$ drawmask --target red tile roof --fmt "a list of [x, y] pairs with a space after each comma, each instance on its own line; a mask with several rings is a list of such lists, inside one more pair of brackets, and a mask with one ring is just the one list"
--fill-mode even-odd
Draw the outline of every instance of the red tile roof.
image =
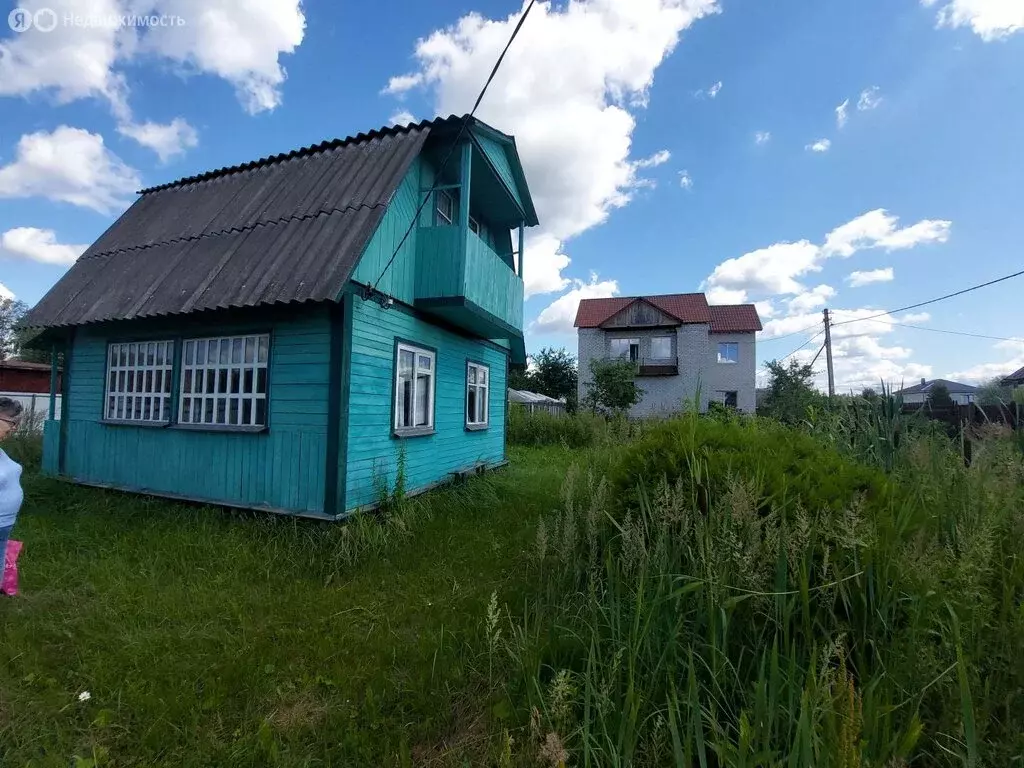
[[632, 297], [622, 297], [591, 299], [584, 299], [580, 301], [574, 326], [584, 328], [597, 328], [614, 315], [635, 301], [642, 300], [654, 306], [682, 323], [711, 323], [711, 316], [705, 296], [701, 293], [690, 293]]
[[743, 304], [739, 305], [710, 305], [711, 323], [710, 332], [715, 333], [746, 332], [762, 331], [762, 326], [755, 306], [751, 304]]

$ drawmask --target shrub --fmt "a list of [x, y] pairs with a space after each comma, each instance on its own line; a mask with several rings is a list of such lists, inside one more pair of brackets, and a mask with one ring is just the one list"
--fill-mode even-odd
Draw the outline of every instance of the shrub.
[[554, 415], [545, 411], [529, 412], [518, 404], [510, 404], [508, 415], [508, 440], [510, 444], [535, 447], [553, 445], [574, 449], [626, 444], [644, 434], [655, 421], [630, 419], [622, 415], [608, 417], [590, 412], [578, 411], [571, 414]]
[[838, 509], [853, 503], [860, 495], [879, 496], [888, 487], [884, 475], [844, 457], [811, 436], [766, 420], [711, 419], [688, 415], [653, 427], [646, 436], [625, 449], [612, 474], [613, 485], [622, 497], [634, 498], [640, 486], [651, 488], [664, 481], [685, 490], [701, 509], [707, 509], [711, 500], [725, 494], [738, 480], [748, 485], [757, 496], [758, 504], [768, 512], [772, 504], [795, 502], [807, 510]]

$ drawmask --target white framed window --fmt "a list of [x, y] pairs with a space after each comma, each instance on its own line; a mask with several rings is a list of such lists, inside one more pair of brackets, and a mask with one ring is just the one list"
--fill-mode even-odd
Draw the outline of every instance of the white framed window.
[[720, 342], [718, 346], [717, 362], [721, 363], [738, 363], [738, 342]]
[[199, 425], [217, 427], [265, 427], [267, 419], [269, 334], [253, 334], [225, 337], [190, 339], [183, 342], [179, 404], [179, 423], [186, 425]]
[[640, 340], [636, 338], [612, 338], [610, 341], [610, 351], [611, 357], [626, 359], [635, 362], [640, 358]]
[[434, 351], [399, 342], [396, 346], [395, 371], [395, 393], [393, 427], [398, 433], [433, 429], [434, 424], [435, 375], [436, 355]]
[[467, 361], [466, 421], [466, 425], [473, 428], [488, 426], [489, 412], [488, 396], [489, 390], [489, 366]]
[[651, 347], [650, 358], [657, 360], [666, 360], [672, 358], [672, 337], [668, 336], [651, 337]]
[[444, 223], [449, 224], [453, 224], [454, 214], [454, 199], [449, 192], [442, 190], [438, 190], [435, 197], [436, 215], [438, 224]]
[[482, 237], [481, 232], [481, 228], [479, 223], [473, 216], [469, 216], [469, 227], [471, 231], [477, 235]]
[[167, 423], [171, 420], [171, 387], [173, 368], [173, 341], [160, 340], [120, 343], [108, 344], [104, 419], [112, 421]]

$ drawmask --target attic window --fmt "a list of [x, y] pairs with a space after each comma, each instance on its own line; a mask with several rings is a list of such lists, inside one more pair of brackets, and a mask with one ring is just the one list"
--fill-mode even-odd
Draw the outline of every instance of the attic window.
[[471, 231], [481, 237], [481, 228], [479, 223], [474, 217], [470, 216], [469, 219], [469, 227]]
[[183, 425], [249, 428], [266, 426], [267, 414], [269, 334], [185, 340], [183, 345], [179, 421]]
[[454, 200], [451, 194], [442, 190], [436, 191], [436, 211], [438, 223], [452, 224], [454, 216]]

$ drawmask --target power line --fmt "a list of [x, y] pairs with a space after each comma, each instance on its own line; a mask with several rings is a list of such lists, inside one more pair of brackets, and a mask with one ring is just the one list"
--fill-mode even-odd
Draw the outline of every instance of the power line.
[[977, 285], [936, 298], [922, 302], [899, 308], [882, 312], [863, 318], [856, 318], [831, 324], [834, 327], [855, 322], [860, 322], [877, 318], [925, 306], [942, 301], [1008, 280], [1019, 276], [1024, 275], [1024, 269], [1015, 273], [1011, 274]]
[[790, 353], [779, 359], [779, 362], [782, 362], [794, 355], [808, 345], [812, 341], [825, 333], [824, 327], [820, 331], [806, 340], [806, 341]]
[[[372, 286], [372, 291], [376, 291], [378, 284], [387, 272], [419, 220], [420, 215], [427, 202], [432, 199], [434, 193], [441, 182], [446, 168], [467, 127], [469, 122], [473, 117], [513, 42], [518, 34], [534, 4], [535, 0], [530, 0], [529, 4], [524, 11], [492, 69], [469, 114], [465, 115], [456, 136], [443, 160], [439, 170], [435, 176], [435, 181], [422, 200], [416, 210], [409, 225], [381, 273]], [[468, 205], [469, 201], [464, 199], [462, 205]]]
[[897, 326], [919, 330], [961, 336], [990, 340], [1019, 342], [1024, 343], [1024, 339], [1020, 338], [1002, 337], [943, 329], [932, 328], [916, 325], [883, 320], [874, 319], [870, 321], [880, 324]]
[[815, 323], [803, 329], [772, 338], [759, 341], [759, 343], [766, 343], [773, 342], [791, 337], [793, 336], [802, 334], [820, 325], [820, 321]]

